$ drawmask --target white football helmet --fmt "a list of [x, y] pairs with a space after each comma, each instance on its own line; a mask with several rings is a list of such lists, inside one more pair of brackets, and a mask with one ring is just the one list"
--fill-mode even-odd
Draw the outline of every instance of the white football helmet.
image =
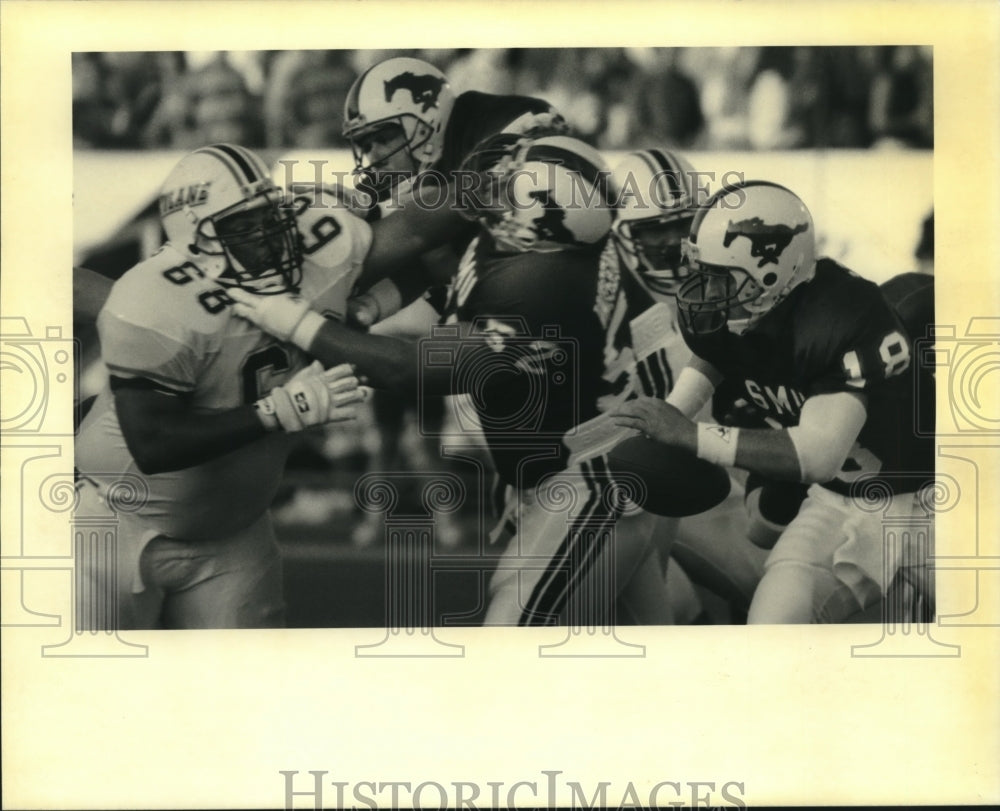
[[597, 151], [580, 140], [565, 136], [550, 136], [533, 139], [502, 132], [481, 142], [464, 161], [460, 171], [475, 173], [481, 181], [471, 194], [459, 197], [458, 204], [464, 217], [477, 221], [490, 232], [502, 250], [546, 252], [596, 245], [606, 237], [611, 228], [614, 196], [608, 168]]
[[159, 212], [169, 243], [210, 277], [222, 283], [245, 288], [252, 292], [270, 294], [296, 289], [301, 279], [303, 251], [293, 208], [283, 205], [283, 193], [273, 182], [265, 164], [256, 154], [240, 146], [228, 144], [216, 144], [198, 149], [182, 158], [165, 180], [159, 196]]
[[800, 198], [785, 187], [765, 181], [748, 181], [720, 189], [698, 210], [684, 248], [690, 276], [680, 285], [677, 296], [680, 317], [690, 331], [696, 334], [711, 333], [724, 327], [736, 334], [743, 334], [774, 308], [797, 286], [812, 279], [815, 268], [815, 233], [811, 215]]
[[[345, 102], [343, 135], [351, 142], [355, 161], [355, 174], [367, 177], [371, 188], [380, 189], [385, 183], [378, 178], [379, 169], [397, 152], [404, 150], [411, 160], [413, 173], [425, 172], [441, 157], [446, 128], [456, 98], [444, 74], [429, 63], [414, 58], [397, 57], [385, 60], [373, 66], [358, 77], [350, 89]], [[378, 131], [391, 125], [401, 127], [405, 136], [400, 147], [388, 155], [381, 155], [375, 163], [365, 163], [369, 142]]]
[[680, 155], [666, 150], [652, 149], [629, 153], [612, 171], [612, 178], [618, 189], [618, 206], [613, 231], [624, 264], [633, 271], [656, 300], [664, 300], [675, 295], [679, 284], [686, 274], [682, 261], [682, 242], [687, 238], [695, 212], [697, 190], [695, 173], [690, 163]]

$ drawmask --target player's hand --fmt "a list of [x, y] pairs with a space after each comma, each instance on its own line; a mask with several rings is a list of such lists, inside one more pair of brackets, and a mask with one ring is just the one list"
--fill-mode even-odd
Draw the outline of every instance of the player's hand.
[[349, 326], [366, 330], [372, 326], [380, 319], [380, 307], [375, 297], [366, 293], [348, 299], [346, 322]]
[[287, 293], [272, 295], [258, 295], [239, 288], [233, 288], [227, 291], [234, 302], [233, 311], [236, 315], [251, 322], [264, 331], [284, 342], [292, 342], [296, 329], [311, 311], [307, 302], [299, 296]]
[[317, 360], [312, 365], [302, 370], [284, 385], [273, 389], [269, 395], [256, 402], [257, 413], [264, 425], [271, 430], [298, 431], [317, 425], [351, 420], [356, 417], [356, 404], [365, 401], [370, 390], [360, 385], [350, 364], [342, 364], [325, 371]]
[[637, 430], [651, 438], [666, 444], [696, 450], [697, 436], [695, 423], [684, 416], [678, 409], [657, 398], [644, 396], [629, 401], [621, 405], [613, 415], [613, 419], [616, 425]]

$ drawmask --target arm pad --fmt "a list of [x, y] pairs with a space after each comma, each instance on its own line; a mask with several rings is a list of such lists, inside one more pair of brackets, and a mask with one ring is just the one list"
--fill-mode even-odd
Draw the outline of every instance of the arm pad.
[[711, 380], [703, 372], [688, 366], [682, 369], [673, 388], [666, 397], [666, 402], [679, 410], [687, 419], [692, 419], [711, 398], [715, 387]]
[[865, 422], [867, 415], [865, 401], [862, 395], [845, 392], [820, 395], [808, 399], [803, 406], [799, 424], [787, 430], [798, 457], [802, 482], [825, 482], [835, 478], [841, 469]]

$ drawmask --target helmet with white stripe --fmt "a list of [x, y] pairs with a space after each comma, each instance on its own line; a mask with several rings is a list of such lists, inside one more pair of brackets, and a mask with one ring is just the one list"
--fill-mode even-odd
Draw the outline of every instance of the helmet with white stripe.
[[618, 189], [618, 209], [613, 231], [622, 261], [639, 279], [654, 298], [661, 300], [673, 297], [685, 275], [682, 259], [682, 243], [687, 238], [696, 208], [696, 186], [693, 167], [685, 158], [668, 150], [651, 149], [629, 153], [613, 168], [613, 179]]
[[296, 289], [301, 279], [302, 248], [293, 208], [283, 205], [283, 196], [260, 157], [244, 147], [228, 144], [216, 144], [198, 149], [182, 158], [165, 180], [159, 196], [159, 212], [169, 243], [210, 277], [224, 284], [242, 287], [254, 293], [269, 294]]
[[580, 140], [565, 136], [550, 136], [532, 139], [513, 134], [499, 134], [482, 141], [465, 160], [461, 170], [479, 175], [480, 181], [472, 193], [458, 200], [464, 216], [479, 222], [504, 250], [545, 252], [592, 246], [603, 241], [610, 231], [613, 212], [613, 195], [610, 190], [610, 174], [603, 159], [597, 151]]

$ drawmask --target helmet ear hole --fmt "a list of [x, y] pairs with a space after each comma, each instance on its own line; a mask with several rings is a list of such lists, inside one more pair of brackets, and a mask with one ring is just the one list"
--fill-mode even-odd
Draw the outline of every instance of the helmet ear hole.
[[761, 280], [764, 285], [768, 287], [772, 286], [778, 279], [778, 275], [774, 272], [770, 271], [763, 276]]

